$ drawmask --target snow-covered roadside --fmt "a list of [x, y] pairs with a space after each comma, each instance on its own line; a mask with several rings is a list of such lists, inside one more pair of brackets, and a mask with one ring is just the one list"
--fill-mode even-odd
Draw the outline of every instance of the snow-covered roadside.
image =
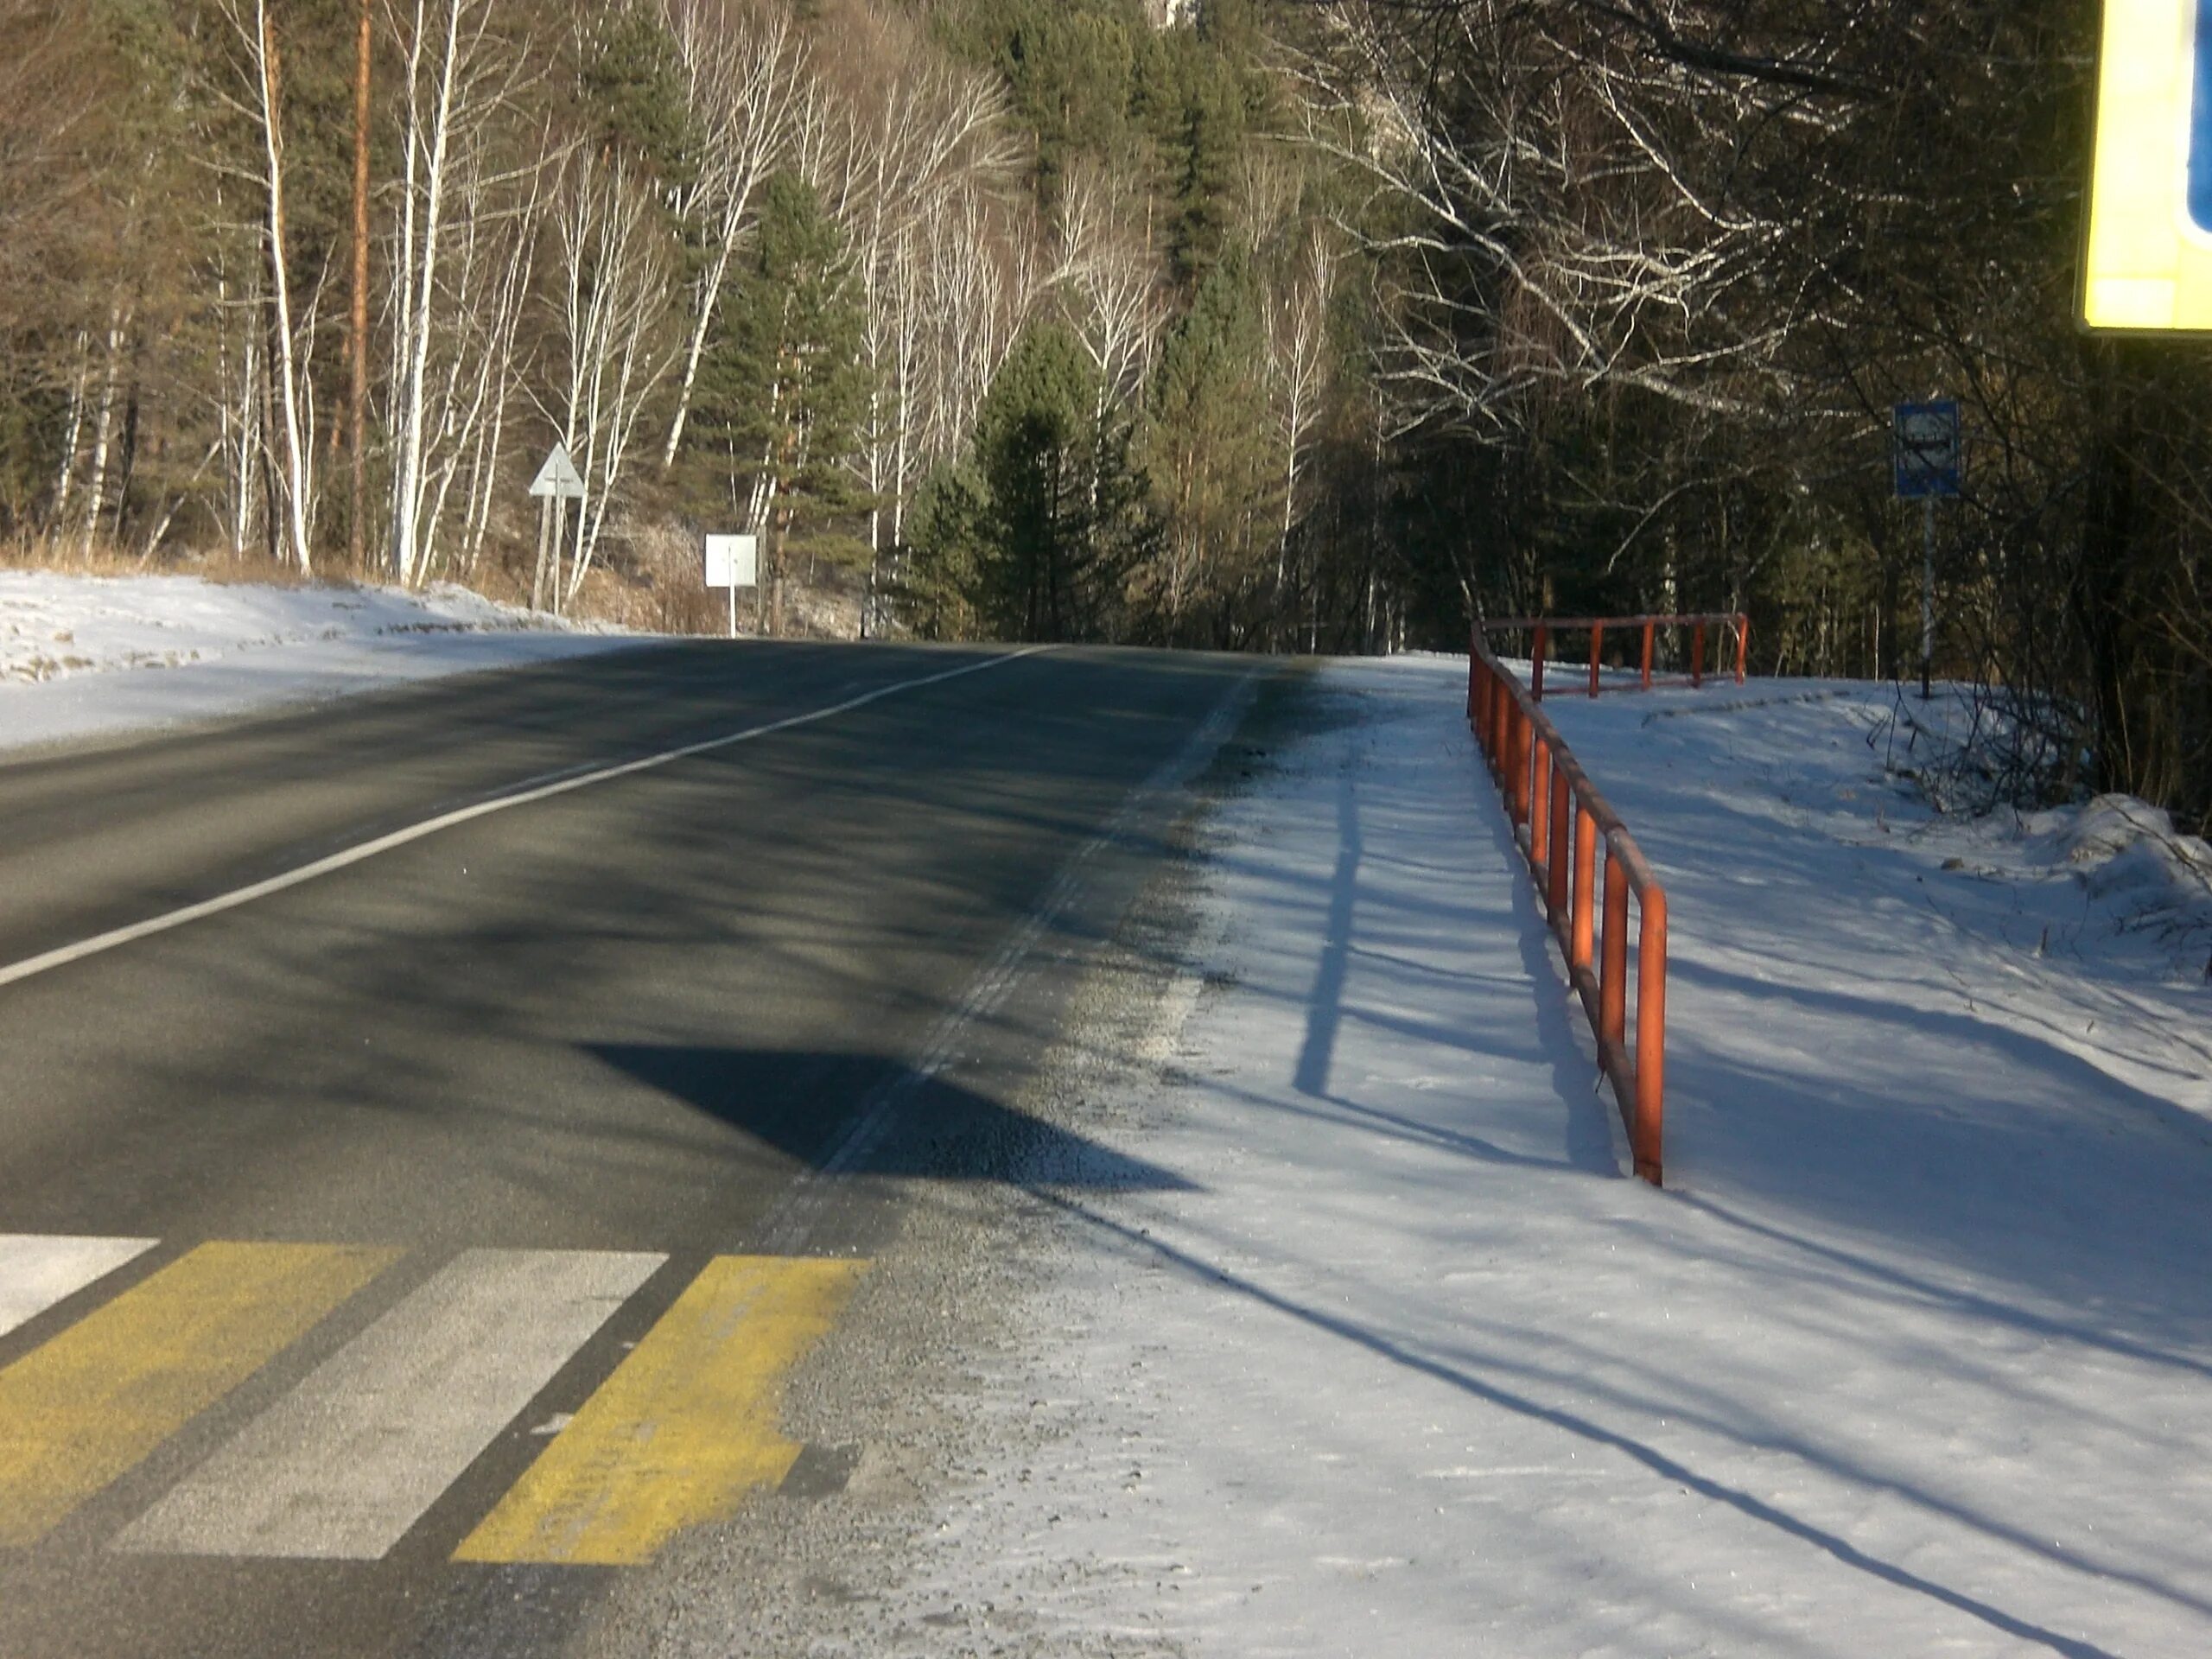
[[2080, 894], [2071, 880], [1993, 881], [1915, 827], [1838, 700], [1650, 721], [1666, 702], [1627, 697], [1557, 712], [1669, 881], [1675, 920], [1668, 1192], [1623, 1179], [1619, 1133], [1459, 714], [1461, 671], [1447, 661], [1333, 668], [1313, 729], [1215, 824], [1209, 881], [1218, 930], [1166, 1079], [1103, 1116], [1118, 1148], [1180, 1178], [1140, 1192], [1058, 1190], [1063, 1259], [1031, 1306], [1032, 1351], [999, 1364], [982, 1390], [1002, 1451], [937, 1535], [903, 1652], [1456, 1655], [2190, 1655], [2212, 1650], [2212, 1120], [2204, 992], [2120, 950], [2035, 955], [2032, 894]]
[[45, 572], [0, 571], [0, 749], [78, 741], [164, 725], [228, 716], [407, 681], [602, 651], [632, 643], [634, 636], [568, 625], [447, 585], [419, 595], [372, 587], [219, 584], [183, 576], [101, 578]]

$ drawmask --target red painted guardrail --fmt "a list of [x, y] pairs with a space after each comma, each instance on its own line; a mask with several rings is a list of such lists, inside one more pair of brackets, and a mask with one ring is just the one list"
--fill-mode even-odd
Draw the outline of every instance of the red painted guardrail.
[[[1516, 618], [1486, 620], [1477, 625], [1479, 632], [1522, 631], [1531, 635], [1531, 675], [1529, 690], [1538, 702], [1543, 698], [1546, 664], [1553, 635], [1564, 631], [1589, 631], [1588, 696], [1600, 696], [1603, 643], [1607, 630], [1641, 630], [1640, 689], [1648, 690], [1657, 685], [1702, 686], [1707, 677], [1706, 662], [1708, 632], [1716, 632], [1723, 649], [1733, 635], [1733, 683], [1742, 684], [1746, 675], [1749, 621], [1748, 614], [1713, 613], [1669, 616], [1642, 616], [1611, 618]], [[1688, 675], [1654, 677], [1655, 633], [1662, 627], [1690, 630]]]
[[[1600, 1059], [1627, 1129], [1636, 1173], [1656, 1185], [1662, 1181], [1668, 914], [1667, 895], [1618, 815], [1592, 784], [1534, 696], [1490, 651], [1479, 625], [1471, 632], [1467, 718], [1504, 797], [1516, 843], [1529, 860], [1541, 903], [1597, 1039]], [[1633, 1046], [1630, 1046], [1630, 898], [1639, 912], [1634, 938]]]

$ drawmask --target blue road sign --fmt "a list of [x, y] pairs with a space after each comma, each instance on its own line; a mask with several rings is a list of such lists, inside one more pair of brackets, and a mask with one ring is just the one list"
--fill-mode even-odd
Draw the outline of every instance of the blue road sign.
[[1923, 403], [1898, 404], [1894, 410], [1893, 486], [1897, 499], [1910, 499], [1958, 497], [1962, 492], [1963, 473], [1961, 411], [1956, 400], [1944, 399]]

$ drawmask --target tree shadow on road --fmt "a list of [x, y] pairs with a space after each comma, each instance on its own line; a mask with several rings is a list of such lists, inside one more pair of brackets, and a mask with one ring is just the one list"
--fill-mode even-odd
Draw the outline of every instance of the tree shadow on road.
[[623, 1044], [588, 1044], [584, 1050], [619, 1071], [819, 1173], [911, 1179], [1001, 1182], [1119, 1191], [1190, 1191], [1192, 1184], [1172, 1172], [998, 1103], [961, 1085], [898, 1061], [871, 1054]]

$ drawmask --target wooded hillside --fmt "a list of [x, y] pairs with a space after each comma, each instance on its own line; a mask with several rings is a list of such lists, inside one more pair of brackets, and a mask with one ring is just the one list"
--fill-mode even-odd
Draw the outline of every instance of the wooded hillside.
[[[715, 620], [696, 566], [704, 531], [760, 531], [771, 629], [1311, 650], [1459, 645], [1476, 613], [1748, 608], [1758, 670], [1908, 676], [1916, 669], [1920, 524], [1889, 496], [1890, 405], [1946, 394], [1966, 405], [1968, 493], [1940, 516], [1938, 672], [1980, 681], [2019, 744], [1997, 759], [1996, 789], [2127, 787], [2203, 819], [2212, 807], [2212, 601], [2205, 560], [2212, 385], [2195, 346], [2088, 339], [2074, 308], [2098, 10], [2089, 0], [1913, 6], [1891, 0], [0, 0], [0, 528], [22, 558], [442, 580], [679, 628]], [[524, 487], [555, 439], [569, 444], [588, 493], [550, 543]]]
[[[0, 194], [9, 220], [0, 518], [28, 550], [161, 563], [213, 555], [413, 584], [448, 578], [681, 626], [711, 616], [693, 564], [706, 530], [762, 533], [767, 627], [1361, 649], [1398, 626], [1373, 499], [1382, 464], [1335, 164], [1300, 142], [1294, 94], [1249, 0], [1173, 21], [1134, 0], [970, 0], [925, 8], [877, 0], [646, 0], [582, 7], [538, 0], [5, 0]], [[524, 488], [556, 439], [567, 444], [588, 493], [549, 542]]]

